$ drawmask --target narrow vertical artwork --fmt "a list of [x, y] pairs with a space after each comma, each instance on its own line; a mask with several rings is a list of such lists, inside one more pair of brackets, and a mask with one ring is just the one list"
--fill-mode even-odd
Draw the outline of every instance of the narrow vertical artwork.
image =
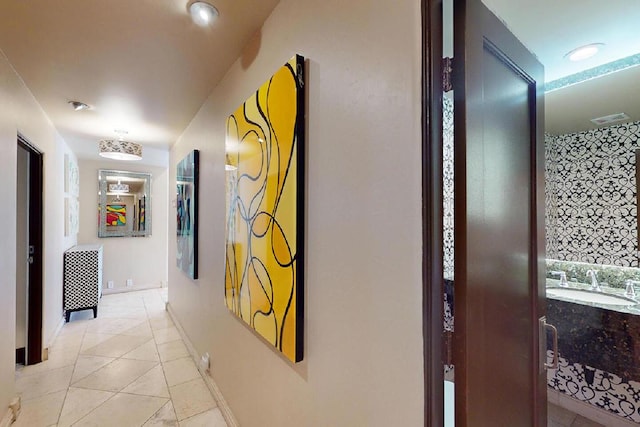
[[79, 195], [79, 173], [78, 166], [74, 159], [67, 154], [64, 154], [64, 192], [76, 197]]
[[69, 228], [70, 235], [74, 235], [78, 233], [79, 229], [79, 203], [78, 198], [72, 197], [69, 199], [69, 215], [68, 219], [69, 223], [68, 229]]
[[142, 196], [142, 197], [139, 201], [139, 219], [138, 230], [142, 230], [141, 231], [146, 229], [145, 224], [145, 212], [146, 196]]
[[[190, 154], [181, 161], [177, 166], [177, 197], [176, 201], [177, 215], [177, 266], [193, 279], [198, 279], [198, 188], [199, 150], [193, 150]], [[141, 226], [144, 227], [144, 199], [141, 206]]]
[[228, 118], [226, 126], [226, 230], [225, 301], [228, 308], [293, 362], [301, 361], [303, 356], [303, 299], [304, 165], [304, 58], [297, 55], [285, 64]]

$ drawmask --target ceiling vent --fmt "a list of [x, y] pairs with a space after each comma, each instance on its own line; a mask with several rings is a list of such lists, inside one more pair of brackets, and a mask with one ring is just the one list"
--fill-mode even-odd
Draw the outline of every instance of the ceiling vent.
[[600, 126], [603, 125], [607, 125], [618, 122], [624, 121], [630, 119], [630, 117], [624, 113], [618, 113], [610, 115], [592, 119], [590, 121], [595, 124]]

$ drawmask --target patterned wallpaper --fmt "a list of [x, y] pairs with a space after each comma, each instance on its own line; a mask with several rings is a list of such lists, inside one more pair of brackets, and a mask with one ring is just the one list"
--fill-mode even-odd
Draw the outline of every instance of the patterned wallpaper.
[[[595, 264], [637, 267], [636, 230], [635, 149], [640, 147], [640, 121], [586, 132], [555, 136], [546, 135], [545, 154], [546, 249], [548, 258], [564, 261], [575, 261]], [[614, 374], [592, 369], [580, 364], [571, 364], [561, 356], [559, 369], [548, 371], [548, 387], [640, 424], [640, 384], [622, 379]], [[443, 143], [444, 205], [444, 278], [449, 290], [444, 297], [445, 310], [444, 331], [453, 331], [453, 288], [454, 254], [453, 225], [453, 102], [445, 96], [443, 103], [444, 139]], [[453, 366], [445, 365], [445, 377], [453, 381]]]
[[[640, 383], [625, 380], [617, 375], [576, 363], [571, 363], [559, 356], [559, 366], [557, 370], [547, 370], [547, 384], [551, 388], [581, 401], [587, 402], [592, 405], [636, 423], [640, 423]], [[552, 352], [547, 350], [547, 359], [552, 359]]]
[[640, 121], [583, 132], [556, 136], [546, 135], [545, 154], [546, 199], [547, 257], [560, 260], [585, 262], [597, 264], [638, 267], [636, 222], [637, 214], [635, 180], [635, 152], [640, 143]]
[[444, 272], [444, 279], [453, 280], [454, 276], [454, 188], [454, 165], [453, 142], [453, 101], [445, 96], [443, 99], [443, 200], [443, 220]]

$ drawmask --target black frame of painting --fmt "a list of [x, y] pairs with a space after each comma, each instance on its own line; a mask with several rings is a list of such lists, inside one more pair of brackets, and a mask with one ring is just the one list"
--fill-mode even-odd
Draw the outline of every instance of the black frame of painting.
[[[179, 181], [181, 168], [188, 170], [188, 163], [191, 157], [193, 161], [192, 174], [193, 172], [193, 182], [192, 201], [193, 205], [190, 210], [190, 228], [189, 233], [193, 235], [192, 243], [192, 247], [188, 246], [189, 235], [186, 236], [182, 234], [178, 222], [176, 224], [176, 234], [177, 238], [176, 242], [177, 246], [176, 251], [176, 263], [179, 269], [186, 273], [192, 279], [198, 279], [198, 221], [199, 199], [199, 150], [192, 150], [189, 154], [182, 159], [176, 166], [176, 188], [177, 192], [176, 201], [176, 215], [177, 221], [181, 218], [180, 211], [181, 206], [178, 195], [181, 194]], [[185, 271], [183, 262], [181, 262], [182, 257], [178, 259], [178, 254], [185, 255], [181, 249], [186, 239], [187, 243], [187, 249], [193, 253], [193, 266]]]

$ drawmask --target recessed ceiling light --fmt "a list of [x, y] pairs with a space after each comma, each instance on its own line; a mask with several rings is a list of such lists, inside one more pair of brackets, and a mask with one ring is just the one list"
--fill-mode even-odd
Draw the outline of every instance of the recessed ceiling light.
[[90, 108], [89, 105], [79, 101], [69, 101], [68, 103], [73, 107], [75, 111], [85, 110]]
[[577, 61], [581, 61], [592, 57], [598, 53], [600, 47], [604, 45], [603, 43], [594, 43], [582, 46], [581, 46], [567, 53], [565, 57], [572, 61], [576, 62]]
[[189, 11], [193, 21], [198, 25], [202, 26], [206, 26], [210, 24], [219, 16], [219, 12], [215, 7], [210, 4], [203, 1], [195, 1], [189, 5]]

